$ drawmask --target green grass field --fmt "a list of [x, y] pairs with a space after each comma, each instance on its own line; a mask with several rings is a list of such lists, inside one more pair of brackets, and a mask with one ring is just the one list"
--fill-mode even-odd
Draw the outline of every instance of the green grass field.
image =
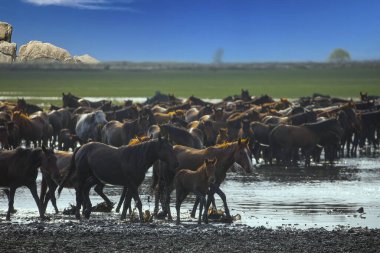
[[47, 97], [51, 96], [60, 97], [62, 92], [70, 92], [79, 96], [96, 97], [144, 97], [151, 96], [158, 90], [164, 93], [172, 93], [180, 97], [187, 97], [193, 95], [205, 98], [222, 98], [228, 95], [239, 94], [242, 88], [248, 89], [252, 95], [268, 94], [277, 98], [282, 97], [293, 98], [310, 95], [315, 92], [341, 97], [350, 97], [357, 98], [360, 91], [365, 91], [371, 94], [380, 94], [380, 69], [357, 66], [349, 68], [280, 69], [246, 70], [197, 70], [137, 71], [95, 70], [66, 71], [60, 70], [0, 70], [0, 96], [36, 96]]

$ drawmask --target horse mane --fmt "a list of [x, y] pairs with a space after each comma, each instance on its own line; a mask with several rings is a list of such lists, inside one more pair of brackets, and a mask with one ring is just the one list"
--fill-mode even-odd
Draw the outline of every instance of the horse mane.
[[136, 136], [136, 137], [130, 140], [128, 144], [129, 146], [133, 146], [139, 144], [149, 141], [151, 139], [147, 136]]
[[236, 143], [237, 142], [226, 142], [226, 141], [220, 144], [216, 144], [218, 145], [213, 146], [214, 148], [225, 149]]
[[30, 117], [29, 119], [28, 115], [25, 114], [20, 111], [16, 111], [15, 110], [14, 115], [17, 114], [21, 117], [20, 118], [24, 119], [25, 120], [30, 120]]

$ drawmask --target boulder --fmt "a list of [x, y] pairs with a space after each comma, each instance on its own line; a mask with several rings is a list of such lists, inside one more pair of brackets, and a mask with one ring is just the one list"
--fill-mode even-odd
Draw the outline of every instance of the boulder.
[[40, 41], [31, 41], [25, 45], [21, 45], [18, 56], [18, 61], [23, 62], [31, 62], [29, 61], [38, 62], [43, 62], [52, 63], [57, 62], [66, 63], [70, 63], [74, 62], [69, 52], [66, 50], [49, 43], [44, 43]]
[[74, 56], [74, 60], [76, 63], [89, 64], [96, 64], [100, 63], [100, 61], [91, 56], [87, 54], [79, 56]]
[[0, 22], [0, 41], [4, 41], [11, 42], [11, 38], [13, 29], [11, 25], [5, 22]]
[[16, 43], [10, 43], [6, 41], [0, 41], [0, 63], [10, 63], [16, 60], [16, 49], [17, 48]]

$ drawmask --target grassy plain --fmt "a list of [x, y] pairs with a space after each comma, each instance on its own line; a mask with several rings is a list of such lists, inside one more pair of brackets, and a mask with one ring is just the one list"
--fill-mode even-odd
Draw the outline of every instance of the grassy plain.
[[348, 97], [357, 98], [360, 91], [365, 91], [371, 94], [380, 94], [380, 69], [376, 67], [355, 66], [347, 68], [322, 68], [258, 69], [216, 70], [205, 69], [197, 70], [156, 70], [152, 71], [124, 70], [18, 70], [0, 69], [0, 96], [19, 96], [60, 97], [62, 92], [70, 92], [82, 97], [146, 97], [151, 96], [158, 90], [164, 93], [172, 93], [180, 97], [187, 97], [193, 95], [205, 98], [222, 98], [229, 95], [238, 94], [242, 88], [248, 89], [252, 95], [268, 94], [277, 98], [281, 97], [294, 98], [310, 95], [315, 92], [341, 97]]

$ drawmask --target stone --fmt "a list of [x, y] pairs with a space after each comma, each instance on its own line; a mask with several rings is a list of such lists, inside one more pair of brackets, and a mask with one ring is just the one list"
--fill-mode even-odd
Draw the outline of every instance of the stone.
[[87, 54], [79, 56], [75, 56], [73, 57], [75, 62], [77, 63], [88, 64], [96, 64], [100, 63], [100, 61], [91, 56]]
[[17, 60], [21, 62], [32, 62], [57, 63], [61, 62], [62, 63], [70, 63], [74, 62], [69, 52], [66, 50], [49, 43], [44, 43], [40, 41], [31, 41], [25, 45], [22, 45], [20, 48]]
[[0, 63], [10, 63], [15, 61], [16, 57], [16, 52], [17, 48], [16, 43], [10, 43], [6, 41], [0, 41]]
[[11, 39], [13, 28], [11, 25], [5, 22], [0, 22], [0, 41], [6, 41], [10, 43], [11, 41]]

